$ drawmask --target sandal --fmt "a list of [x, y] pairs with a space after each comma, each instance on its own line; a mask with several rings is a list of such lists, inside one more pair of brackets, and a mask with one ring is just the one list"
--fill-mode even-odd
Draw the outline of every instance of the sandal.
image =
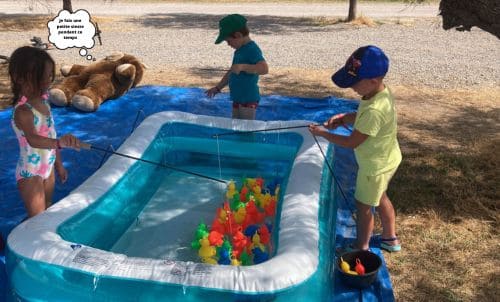
[[381, 238], [380, 241], [381, 239], [380, 248], [382, 249], [392, 253], [393, 252], [397, 252], [401, 251], [401, 244], [390, 244], [386, 242], [392, 242], [398, 240], [398, 238], [396, 237], [392, 237], [390, 238], [385, 238], [387, 239]]

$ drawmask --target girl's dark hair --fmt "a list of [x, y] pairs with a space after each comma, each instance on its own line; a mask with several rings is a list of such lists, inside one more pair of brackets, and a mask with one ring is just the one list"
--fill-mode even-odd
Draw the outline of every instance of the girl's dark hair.
[[20, 81], [25, 82], [30, 82], [35, 90], [41, 90], [41, 84], [44, 75], [45, 65], [48, 62], [52, 64], [52, 81], [55, 76], [55, 62], [46, 51], [34, 47], [24, 46], [15, 50], [10, 57], [9, 66], [9, 74], [11, 82], [11, 89], [14, 96], [14, 103], [17, 103], [20, 96], [21, 88]]

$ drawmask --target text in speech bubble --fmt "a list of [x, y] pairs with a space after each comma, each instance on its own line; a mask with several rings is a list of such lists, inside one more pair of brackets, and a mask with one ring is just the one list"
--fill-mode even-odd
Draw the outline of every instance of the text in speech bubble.
[[94, 38], [96, 30], [94, 25], [90, 20], [90, 14], [85, 10], [77, 10], [76, 12], [72, 13], [66, 10], [62, 10], [53, 20], [48, 22], [49, 34], [49, 41], [57, 48], [63, 50], [69, 48], [80, 48], [80, 55], [85, 56], [89, 61], [92, 57], [86, 50], [95, 46]]

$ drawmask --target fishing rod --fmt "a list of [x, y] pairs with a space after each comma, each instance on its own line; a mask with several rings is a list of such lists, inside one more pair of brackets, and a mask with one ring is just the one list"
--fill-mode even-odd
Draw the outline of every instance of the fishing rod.
[[313, 137], [327, 165], [331, 175], [335, 182], [347, 206], [351, 213], [352, 218], [356, 221], [357, 220], [355, 215], [354, 212], [349, 205], [348, 199], [341, 186], [333, 171], [333, 169], [328, 160], [319, 142], [314, 134], [312, 134]]
[[[311, 125], [317, 126], [321, 126], [321, 124], [316, 124], [312, 124], [295, 126], [282, 127], [276, 128], [271, 128], [255, 130], [242, 131], [238, 131], [226, 132], [212, 135], [212, 138], [216, 138], [220, 136], [233, 135], [243, 134], [247, 134], [259, 132], [274, 131], [279, 130], [283, 130], [301, 128], [305, 128], [310, 126]], [[345, 124], [342, 124], [343, 127], [348, 130], [352, 130]]]
[[[231, 135], [246, 134], [260, 132], [270, 131], [281, 130], [292, 129], [301, 128], [305, 128], [310, 126], [310, 124], [306, 125], [294, 126], [292, 126], [276, 128], [261, 129], [257, 130], [241, 131], [236, 131], [221, 133], [212, 135], [213, 139], [214, 138], [221, 136]], [[315, 124], [313, 125], [317, 125], [319, 124]]]
[[227, 181], [208, 176], [193, 172], [178, 168], [173, 166], [152, 161], [136, 157], [121, 153], [94, 146], [88, 143], [81, 142], [80, 145], [81, 148], [91, 150], [91, 149], [101, 151], [112, 154], [128, 158], [158, 166], [165, 168], [192, 175], [211, 180], [226, 184], [227, 184]]

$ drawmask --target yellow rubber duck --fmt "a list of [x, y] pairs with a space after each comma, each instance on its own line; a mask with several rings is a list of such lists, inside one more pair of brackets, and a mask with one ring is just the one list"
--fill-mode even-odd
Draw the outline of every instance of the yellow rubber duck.
[[267, 193], [262, 196], [261, 207], [263, 208], [267, 207], [267, 206], [269, 203], [271, 199], [271, 194], [269, 193]]
[[228, 189], [226, 195], [226, 196], [228, 200], [232, 199], [235, 194], [237, 194], [236, 188], [234, 182], [232, 181], [230, 181], [228, 185]]
[[199, 255], [202, 260], [214, 257], [216, 255], [216, 251], [215, 247], [211, 246], [207, 237], [206, 237], [199, 240], [200, 244], [200, 248], [198, 252]]
[[203, 258], [201, 259], [203, 263], [214, 265], [217, 265], [218, 264], [216, 260], [213, 258]]
[[250, 247], [253, 251], [253, 249], [258, 247], [261, 251], [265, 251], [265, 247], [260, 241], [260, 235], [257, 233], [256, 232], [252, 238], [252, 243]]
[[240, 266], [241, 264], [241, 260], [240, 262], [237, 258], [233, 257], [231, 259], [231, 265], [236, 266]]
[[246, 214], [246, 209], [245, 207], [241, 207], [237, 209], [235, 213], [234, 211], [234, 220], [237, 222], [235, 223], [241, 224], [245, 220]]
[[247, 177], [246, 182], [250, 188], [254, 187], [256, 182], [256, 179], [254, 178], [248, 178]]

